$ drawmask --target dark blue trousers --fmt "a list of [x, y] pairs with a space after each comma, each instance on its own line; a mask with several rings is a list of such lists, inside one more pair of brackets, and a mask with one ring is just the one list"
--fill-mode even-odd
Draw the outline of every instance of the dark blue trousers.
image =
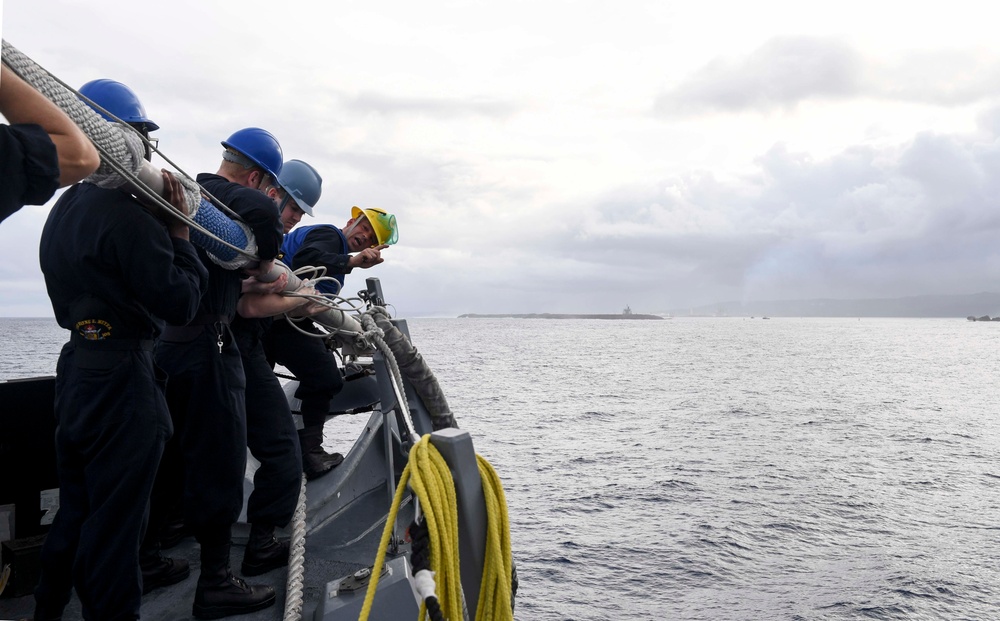
[[[304, 428], [323, 424], [330, 409], [330, 401], [343, 387], [343, 380], [334, 356], [326, 347], [322, 339], [308, 336], [300, 333], [283, 319], [275, 320], [265, 338], [265, 347], [269, 361], [286, 367], [301, 382], [294, 396], [302, 401], [301, 408]], [[310, 321], [302, 321], [298, 325], [315, 332]]]
[[[183, 490], [182, 505], [186, 524], [193, 529], [197, 538], [202, 541], [206, 532], [226, 532], [238, 518], [242, 508], [246, 455], [245, 382], [241, 357], [228, 326], [219, 324], [182, 329], [195, 333], [189, 341], [166, 333], [156, 344], [156, 361], [169, 377], [166, 396], [174, 426], [182, 464]], [[217, 342], [222, 338], [221, 352]]]
[[247, 446], [260, 465], [254, 475], [254, 488], [248, 500], [247, 511], [247, 522], [283, 527], [292, 519], [297, 502], [302, 474], [302, 463], [298, 437], [293, 419], [282, 388], [265, 356], [263, 347], [258, 335], [237, 330], [237, 340], [241, 352], [246, 379]]
[[70, 597], [71, 587], [76, 587], [85, 620], [138, 619], [141, 595], [138, 550], [147, 515], [148, 502], [162, 450], [173, 429], [163, 394], [163, 376], [156, 371], [151, 350], [118, 348], [116, 343], [97, 342], [91, 346], [68, 344], [62, 349], [57, 368], [55, 411], [57, 420], [56, 447], [60, 485], [59, 508], [41, 553], [42, 572], [36, 592], [36, 619], [58, 618]]

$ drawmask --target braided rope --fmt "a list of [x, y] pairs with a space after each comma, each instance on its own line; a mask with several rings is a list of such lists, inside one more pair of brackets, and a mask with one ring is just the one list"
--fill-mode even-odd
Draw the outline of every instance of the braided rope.
[[502, 485], [496, 472], [486, 459], [477, 454], [478, 467], [483, 486], [484, 497], [488, 516], [484, 565], [478, 605], [475, 617], [476, 621], [507, 621], [513, 619], [513, 563], [507, 505]]
[[304, 564], [305, 551], [306, 485], [306, 478], [303, 473], [298, 501], [292, 520], [292, 534], [290, 545], [288, 572], [286, 583], [286, 597], [283, 621], [297, 621], [301, 618], [303, 603]]
[[[146, 147], [156, 149], [148, 140], [123, 121], [110, 122], [81, 100], [81, 95], [3, 39], [2, 44], [2, 61], [28, 84], [63, 110], [94, 144], [101, 156], [100, 168], [85, 180], [102, 188], [115, 189], [131, 182], [134, 191], [193, 227], [192, 242], [205, 249], [213, 261], [226, 269], [236, 269], [258, 259], [256, 242], [252, 232], [245, 223], [231, 220], [202, 197], [202, 188], [185, 173], [175, 175], [183, 185], [189, 216], [183, 216], [161, 197], [160, 173], [145, 160]], [[222, 206], [226, 211], [236, 217], [228, 207]], [[167, 162], [174, 163], [157, 151]], [[88, 99], [92, 106], [101, 107]]]
[[[431, 567], [436, 579], [437, 600], [446, 617], [456, 621], [464, 618], [458, 554], [458, 539], [457, 506], [454, 484], [447, 465], [440, 453], [430, 443], [428, 433], [411, 448], [408, 462], [400, 478], [373, 567], [380, 568], [384, 562], [388, 543], [391, 536], [401, 500], [408, 483], [419, 500], [420, 506], [425, 507], [424, 516], [430, 536]], [[374, 570], [369, 583], [364, 603], [358, 621], [368, 621], [381, 571]], [[420, 620], [426, 613], [426, 605], [421, 601]]]
[[430, 534], [425, 519], [415, 519], [409, 526], [409, 535], [412, 543], [410, 556], [413, 574], [413, 586], [423, 602], [431, 621], [446, 621], [436, 596], [435, 573], [431, 570], [430, 547]]
[[420, 437], [417, 433], [411, 415], [406, 397], [403, 391], [403, 379], [394, 354], [383, 338], [384, 333], [382, 329], [377, 326], [374, 319], [370, 313], [366, 313], [361, 316], [361, 323], [365, 331], [362, 336], [367, 342], [373, 344], [382, 353], [391, 377], [391, 382], [409, 438], [412, 443], [418, 442]]
[[392, 351], [400, 369], [409, 381], [430, 415], [434, 430], [458, 427], [435, 375], [416, 348], [404, 333], [391, 323], [388, 311], [384, 307], [374, 306], [368, 312], [372, 317], [376, 326], [382, 330], [384, 340]]
[[[108, 161], [108, 157], [123, 165], [134, 175], [138, 175], [144, 161], [144, 146], [141, 140], [127, 137], [133, 134], [117, 129], [83, 102], [74, 91], [13, 46], [3, 39], [2, 46], [3, 61], [21, 78], [63, 110], [97, 146], [102, 154], [102, 164], [91, 177], [101, 180], [100, 187], [118, 187], [124, 181]], [[106, 185], [114, 182], [108, 177], [117, 178], [117, 185]]]
[[197, 229], [190, 232], [191, 243], [204, 249], [213, 261], [225, 269], [232, 270], [243, 266], [256, 257], [257, 247], [255, 237], [246, 223], [231, 220], [207, 200], [200, 199], [197, 214], [192, 216], [201, 227], [217, 234], [212, 236]]

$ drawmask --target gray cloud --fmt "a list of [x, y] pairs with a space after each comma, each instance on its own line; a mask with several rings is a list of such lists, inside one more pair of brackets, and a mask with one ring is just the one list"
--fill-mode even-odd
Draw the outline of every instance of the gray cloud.
[[1000, 62], [995, 55], [973, 50], [950, 50], [916, 51], [895, 59], [870, 59], [842, 40], [799, 37], [773, 38], [742, 58], [715, 58], [683, 81], [659, 95], [654, 102], [654, 112], [659, 115], [695, 114], [712, 111], [732, 112], [753, 111], [764, 113], [792, 108], [808, 100], [839, 100], [862, 97], [885, 100], [946, 105], [964, 105], [1000, 95]]
[[554, 254], [575, 263], [579, 272], [600, 275], [598, 280], [613, 289], [631, 293], [631, 304], [652, 311], [730, 300], [791, 299], [818, 297], [863, 298], [995, 290], [1000, 271], [1000, 147], [994, 133], [968, 136], [923, 133], [904, 144], [882, 148], [854, 147], [827, 158], [812, 158], [777, 145], [758, 158], [756, 172], [738, 180], [721, 180], [704, 173], [667, 178], [660, 186], [672, 190], [625, 188], [590, 206], [571, 234], [551, 249]]
[[775, 38], [742, 59], [732, 60], [717, 58], [673, 89], [661, 95], [655, 102], [655, 111], [663, 115], [713, 109], [727, 111], [753, 110], [766, 111], [775, 108], [788, 108], [810, 97], [841, 98], [853, 95], [860, 89], [863, 63], [858, 53], [844, 43], [836, 40], [801, 38]]
[[[464, 312], [616, 312], [629, 303], [635, 311], [660, 311], [727, 300], [817, 297], [871, 297], [994, 290], [999, 279], [1000, 184], [1000, 107], [981, 114], [979, 127], [970, 135], [924, 132], [896, 145], [849, 147], [829, 157], [814, 157], [779, 143], [758, 155], [749, 172], [691, 170], [666, 147], [676, 128], [663, 132], [665, 148], [650, 147], [650, 118], [610, 118], [606, 96], [580, 95], [577, 109], [530, 79], [472, 83], [439, 81], [446, 69], [433, 61], [414, 63], [411, 85], [394, 92], [378, 76], [399, 63], [371, 63], [332, 36], [287, 38], [228, 19], [158, 24], [155, 36], [122, 20], [99, 36], [89, 3], [59, 3], [69, 29], [38, 19], [34, 5], [13, 3], [4, 14], [6, 31], [25, 51], [75, 85], [96, 77], [114, 77], [134, 86], [161, 127], [161, 145], [192, 174], [219, 165], [219, 140], [247, 124], [267, 127], [281, 139], [286, 156], [307, 159], [324, 173], [324, 193], [315, 222], [343, 223], [352, 204], [383, 206], [399, 215], [402, 242], [386, 252], [386, 264], [348, 277], [347, 291], [358, 291], [368, 275], [382, 277], [389, 299], [403, 316], [454, 315]], [[956, 105], [993, 98], [1000, 83], [995, 57], [970, 51], [937, 51], [876, 61], [839, 39], [778, 38], [741, 58], [712, 60], [656, 100], [659, 114], [773, 112], [820, 100], [882, 100]], [[48, 303], [37, 266], [37, 239], [47, 209], [31, 208], [0, 226], [0, 246], [6, 247], [0, 282], [10, 294], [0, 301], [0, 314], [47, 314]], [[728, 148], [743, 150], [741, 127], [733, 123], [734, 134], [721, 137], [707, 124], [677, 132], [678, 147], [725, 156]], [[645, 166], [603, 174], [592, 154], [600, 152], [622, 161], [665, 162], [660, 182], [637, 181]], [[568, 68], [562, 41], [532, 56], [533, 66]], [[593, 66], [594, 92], [612, 88], [619, 68]], [[579, 117], [595, 122], [591, 132], [579, 132]], [[466, 87], [486, 94], [480, 99], [460, 94]], [[886, 119], [872, 114], [873, 136]], [[224, 11], [203, 2], [198, 11]], [[549, 106], [565, 114], [540, 116]], [[324, 47], [300, 46], [308, 40]]]

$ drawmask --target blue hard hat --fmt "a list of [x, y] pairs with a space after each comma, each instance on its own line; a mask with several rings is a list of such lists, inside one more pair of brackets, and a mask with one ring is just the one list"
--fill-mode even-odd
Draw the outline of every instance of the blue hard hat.
[[300, 160], [293, 159], [284, 163], [277, 179], [278, 185], [293, 199], [302, 211], [312, 216], [312, 209], [319, 200], [322, 190], [322, 179], [318, 172], [309, 164]]
[[282, 168], [282, 160], [283, 156], [281, 147], [276, 138], [269, 132], [260, 128], [251, 127], [239, 130], [234, 133], [226, 140], [221, 143], [224, 147], [239, 152], [254, 164], [262, 168], [276, 179]]
[[[128, 86], [111, 79], [97, 79], [86, 83], [79, 89], [79, 93], [115, 117], [129, 124], [142, 124], [147, 131], [155, 131], [160, 127], [149, 119], [142, 104], [136, 95]], [[101, 116], [110, 121], [116, 120], [101, 110], [94, 108]], [[93, 108], [91, 104], [85, 100]]]

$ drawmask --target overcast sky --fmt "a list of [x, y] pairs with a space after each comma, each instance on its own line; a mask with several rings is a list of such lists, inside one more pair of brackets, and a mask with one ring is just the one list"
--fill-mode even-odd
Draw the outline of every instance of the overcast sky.
[[[398, 216], [401, 241], [385, 252], [385, 264], [347, 276], [347, 291], [358, 291], [369, 274], [381, 278], [387, 297], [400, 316], [452, 316], [466, 312], [618, 312], [628, 303], [636, 312], [660, 312], [728, 300], [888, 297], [1000, 290], [1000, 38], [996, 35], [997, 12], [986, 3], [839, 2], [501, 1], [343, 2], [4, 0], [2, 38], [72, 86], [105, 76], [124, 82], [140, 94], [165, 152], [190, 173], [218, 170], [222, 139], [243, 126], [262, 126], [278, 136], [286, 156], [311, 162], [324, 177], [324, 193], [312, 223], [345, 224], [352, 205], [384, 207]], [[27, 207], [0, 226], [0, 316], [51, 316], [36, 255], [47, 207]]]

